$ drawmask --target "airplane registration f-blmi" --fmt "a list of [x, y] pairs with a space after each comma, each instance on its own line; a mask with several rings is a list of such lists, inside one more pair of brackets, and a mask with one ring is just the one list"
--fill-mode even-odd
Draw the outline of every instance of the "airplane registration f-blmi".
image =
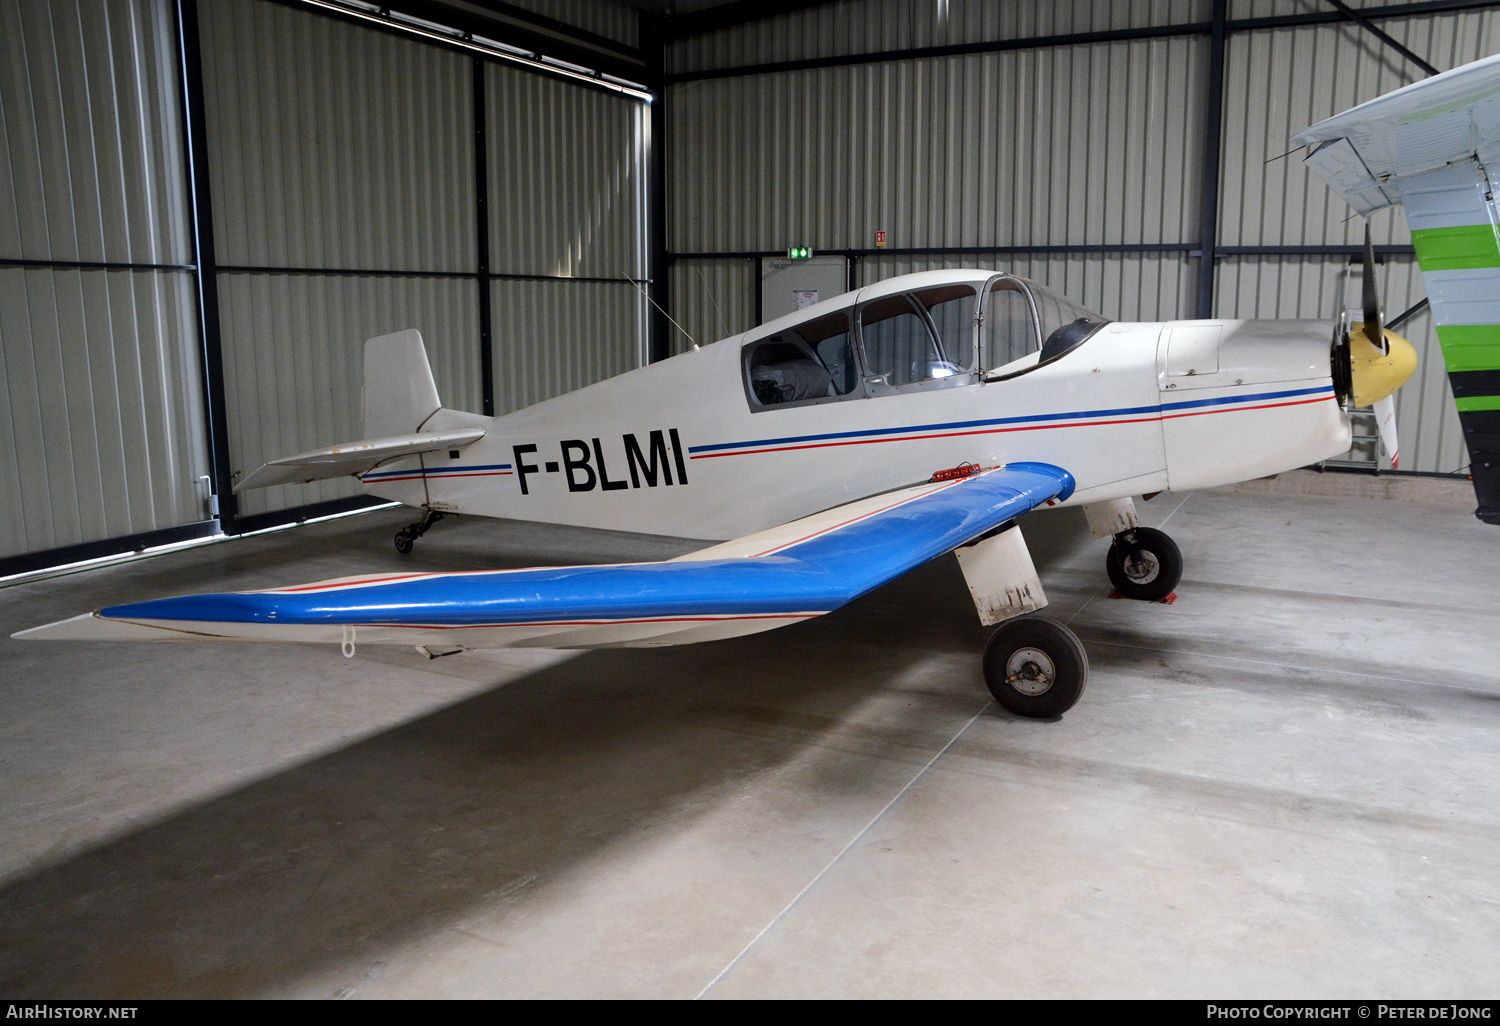
[[[1032, 614], [1047, 603], [1016, 518], [1040, 507], [1082, 506], [1095, 538], [1112, 537], [1106, 570], [1124, 597], [1165, 599], [1181, 578], [1181, 554], [1165, 533], [1138, 525], [1133, 496], [1227, 484], [1305, 466], [1350, 448], [1349, 409], [1375, 404], [1387, 453], [1397, 459], [1393, 396], [1417, 366], [1411, 345], [1382, 326], [1367, 229], [1361, 321], [1341, 309], [1335, 321], [1182, 320], [1163, 323], [1113, 323], [1024, 278], [978, 270], [944, 270], [896, 277], [826, 301], [732, 337], [496, 419], [442, 408], [419, 332], [406, 330], [365, 343], [364, 440], [273, 461], [241, 480], [236, 490], [356, 474], [369, 492], [425, 510], [395, 541], [403, 553], [442, 515], [458, 513], [715, 540], [733, 538], [667, 562], [450, 573], [380, 573], [257, 592], [188, 596], [115, 606], [13, 635], [41, 639], [301, 641], [414, 645], [430, 656], [490, 646], [595, 647], [676, 645], [751, 634], [819, 617], [934, 557], [954, 551], [983, 623], [998, 626], [984, 653], [984, 678], [999, 704], [1020, 715], [1056, 717], [1076, 703], [1089, 673], [1086, 652], [1068, 627]], [[1485, 155], [1500, 144], [1500, 58], [1486, 59], [1395, 92], [1303, 131], [1310, 166], [1363, 213], [1406, 200], [1422, 265], [1473, 455], [1481, 519], [1500, 518], [1488, 453], [1499, 450], [1500, 386], [1500, 236]]]

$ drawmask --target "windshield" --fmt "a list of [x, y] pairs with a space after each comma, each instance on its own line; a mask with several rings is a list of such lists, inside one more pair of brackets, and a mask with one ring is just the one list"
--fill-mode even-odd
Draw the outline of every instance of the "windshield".
[[1078, 305], [1045, 287], [1027, 279], [1027, 285], [1035, 299], [1040, 325], [1040, 333], [1043, 340], [1040, 360], [1044, 362], [1061, 355], [1083, 341], [1108, 322], [1106, 318]]

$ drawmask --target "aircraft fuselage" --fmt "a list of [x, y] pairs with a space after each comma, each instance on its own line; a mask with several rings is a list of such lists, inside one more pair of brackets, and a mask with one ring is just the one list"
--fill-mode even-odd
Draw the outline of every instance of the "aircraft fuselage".
[[877, 492], [913, 484], [946, 467], [1040, 461], [1067, 468], [1079, 484], [1067, 505], [1230, 483], [1294, 468], [1344, 452], [1350, 445], [1349, 425], [1332, 388], [1327, 325], [1321, 322], [1193, 321], [1107, 324], [1060, 358], [998, 381], [975, 372], [904, 391], [866, 387], [862, 397], [760, 409], [747, 389], [743, 353], [755, 342], [842, 305], [851, 308], [895, 291], [966, 278], [964, 272], [931, 272], [887, 281], [707, 346], [495, 419], [442, 410], [424, 429], [487, 425], [485, 437], [460, 452], [427, 454], [380, 467], [364, 477], [367, 491], [412, 505], [478, 515], [705, 539], [736, 538]]

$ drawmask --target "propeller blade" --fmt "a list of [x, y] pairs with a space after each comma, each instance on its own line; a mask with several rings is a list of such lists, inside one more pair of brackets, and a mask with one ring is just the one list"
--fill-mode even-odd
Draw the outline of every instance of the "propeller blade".
[[1378, 292], [1375, 279], [1375, 265], [1370, 227], [1367, 221], [1365, 228], [1365, 233], [1362, 278], [1362, 300], [1365, 335], [1372, 343], [1383, 351], [1387, 351], [1380, 321], [1380, 308]]
[[1376, 401], [1372, 407], [1377, 419], [1377, 426], [1381, 444], [1391, 461], [1393, 469], [1399, 468], [1399, 451], [1397, 433], [1395, 396], [1393, 394]]

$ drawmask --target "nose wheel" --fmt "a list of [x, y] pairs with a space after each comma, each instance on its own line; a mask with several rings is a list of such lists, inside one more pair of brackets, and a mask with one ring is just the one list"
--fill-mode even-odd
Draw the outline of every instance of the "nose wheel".
[[398, 552], [404, 555], [410, 554], [413, 550], [415, 541], [426, 533], [438, 521], [446, 517], [444, 513], [428, 509], [420, 521], [408, 525], [397, 532], [394, 538], [394, 544]]
[[1182, 557], [1177, 545], [1168, 535], [1156, 529], [1141, 527], [1116, 534], [1106, 559], [1106, 567], [1110, 580], [1122, 597], [1146, 601], [1159, 601], [1171, 595], [1182, 576]]
[[1088, 674], [1088, 660], [1081, 642], [1069, 628], [1048, 618], [1027, 616], [1003, 623], [992, 635], [984, 653], [983, 666], [987, 686], [998, 704], [1014, 714], [1035, 718], [1055, 718], [1072, 707], [1084, 691]]

